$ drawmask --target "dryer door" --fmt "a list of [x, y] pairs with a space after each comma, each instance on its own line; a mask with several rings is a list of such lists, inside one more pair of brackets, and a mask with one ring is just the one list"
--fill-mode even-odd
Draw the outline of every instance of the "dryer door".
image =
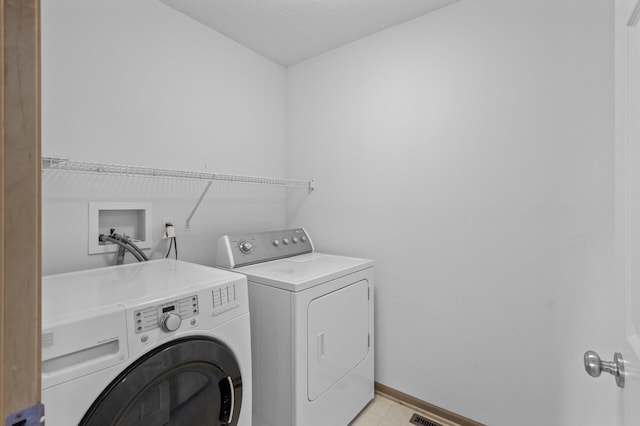
[[186, 338], [173, 341], [157, 348], [145, 355], [120, 374], [102, 393], [82, 419], [80, 425], [235, 425], [240, 411], [242, 395], [242, 384], [239, 366], [230, 349], [221, 343], [207, 338]]
[[325, 392], [365, 359], [369, 350], [369, 289], [367, 280], [362, 280], [315, 299], [308, 305], [308, 400], [313, 401]]

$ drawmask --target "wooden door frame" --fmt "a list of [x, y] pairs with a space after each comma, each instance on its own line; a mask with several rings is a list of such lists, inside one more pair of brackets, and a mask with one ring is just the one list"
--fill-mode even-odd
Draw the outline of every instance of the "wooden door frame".
[[1, 86], [0, 91], [0, 236], [0, 393], [1, 425], [13, 413], [20, 412], [40, 402], [41, 259], [40, 180], [40, 0], [0, 0], [0, 35], [2, 42], [0, 57]]

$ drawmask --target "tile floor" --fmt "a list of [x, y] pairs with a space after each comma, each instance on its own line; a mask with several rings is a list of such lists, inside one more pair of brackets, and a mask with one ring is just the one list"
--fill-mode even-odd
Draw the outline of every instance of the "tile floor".
[[368, 404], [365, 408], [352, 422], [349, 426], [406, 426], [411, 425], [410, 420], [413, 414], [417, 413], [435, 421], [443, 426], [456, 426], [455, 424], [427, 413], [417, 408], [398, 402], [380, 394], [376, 393], [373, 401]]

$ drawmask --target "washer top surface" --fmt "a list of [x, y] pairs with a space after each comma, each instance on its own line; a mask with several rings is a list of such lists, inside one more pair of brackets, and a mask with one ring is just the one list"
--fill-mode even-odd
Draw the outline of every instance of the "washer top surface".
[[242, 275], [233, 272], [171, 259], [160, 259], [151, 261], [45, 276], [42, 281], [42, 315], [43, 321], [96, 310], [105, 307], [125, 302], [132, 303], [150, 301], [182, 293], [188, 289], [193, 290], [205, 287], [211, 287], [244, 279]]
[[256, 282], [294, 292], [298, 292], [332, 280], [373, 266], [373, 260], [339, 256], [314, 252], [300, 255], [251, 265], [234, 269], [234, 271], [247, 275], [249, 281]]

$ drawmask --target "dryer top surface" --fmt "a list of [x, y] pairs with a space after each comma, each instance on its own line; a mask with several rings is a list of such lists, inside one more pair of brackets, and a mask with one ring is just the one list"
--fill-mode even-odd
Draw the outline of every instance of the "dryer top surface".
[[369, 268], [373, 266], [373, 260], [332, 255], [314, 252], [297, 256], [261, 263], [251, 265], [234, 269], [234, 271], [247, 275], [249, 281], [271, 286], [294, 292], [298, 292], [335, 279]]

